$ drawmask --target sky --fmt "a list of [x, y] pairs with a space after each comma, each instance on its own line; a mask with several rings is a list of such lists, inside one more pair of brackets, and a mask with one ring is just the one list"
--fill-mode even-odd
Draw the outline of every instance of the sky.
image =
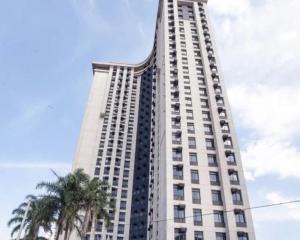
[[[50, 168], [61, 174], [70, 171], [85, 106], [87, 100], [92, 77], [91, 62], [96, 61], [109, 61], [137, 63], [145, 59], [152, 47], [158, 0], [84, 0], [44, 1], [30, 0], [17, 2], [1, 0], [0, 17], [0, 174], [0, 240], [9, 239], [9, 230], [6, 226], [13, 208], [23, 201], [26, 194], [35, 193], [35, 184], [42, 180], [54, 180]], [[246, 175], [251, 206], [300, 199], [300, 107], [300, 13], [300, 0], [209, 0], [209, 12], [214, 30], [219, 55], [232, 109]], [[258, 240], [298, 240], [300, 225], [300, 204], [262, 209], [253, 211], [253, 218]]]

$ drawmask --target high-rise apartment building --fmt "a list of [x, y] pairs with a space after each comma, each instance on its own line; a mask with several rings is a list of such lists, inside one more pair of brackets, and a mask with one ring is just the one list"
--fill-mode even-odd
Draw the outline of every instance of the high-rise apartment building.
[[82, 168], [89, 174], [106, 182], [111, 186], [108, 190], [116, 200], [116, 210], [110, 210], [112, 224], [107, 228], [101, 220], [97, 222], [95, 239], [132, 240], [203, 240], [255, 240], [253, 225], [249, 204], [237, 140], [218, 58], [212, 30], [208, 17], [207, 0], [160, 0], [159, 4], [153, 49], [149, 57], [141, 64], [93, 63], [94, 77], [81, 132], [73, 169]]

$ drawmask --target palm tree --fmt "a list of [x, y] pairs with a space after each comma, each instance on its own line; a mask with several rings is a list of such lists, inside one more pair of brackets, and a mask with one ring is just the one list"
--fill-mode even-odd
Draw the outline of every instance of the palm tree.
[[85, 214], [83, 228], [83, 236], [87, 236], [86, 235], [88, 231], [88, 226], [91, 225], [91, 236], [90, 240], [94, 240], [95, 234], [95, 229], [98, 218], [102, 218], [106, 223], [107, 226], [110, 222], [109, 214], [107, 210], [109, 207], [110, 202], [109, 201], [109, 196], [104, 189], [107, 186], [96, 178], [94, 178], [86, 183], [84, 190], [85, 191], [84, 198], [83, 206]]
[[78, 169], [73, 173], [71, 173], [64, 177], [59, 176], [54, 172], [53, 172], [57, 178], [57, 182], [42, 182], [37, 185], [38, 189], [44, 188], [46, 191], [48, 200], [52, 202], [53, 209], [52, 216], [55, 217], [55, 223], [57, 228], [56, 233], [56, 240], [59, 240], [60, 235], [64, 234], [64, 240], [69, 239], [71, 233], [75, 228], [77, 232], [81, 237], [82, 221], [82, 216], [80, 215], [80, 211], [83, 205], [85, 192], [84, 187], [89, 181], [89, 176], [84, 173], [82, 169]]
[[13, 225], [15, 225], [11, 233], [12, 238], [20, 229], [22, 221], [25, 216], [26, 209], [28, 209], [24, 224], [25, 235], [24, 239], [36, 240], [41, 239], [38, 234], [41, 227], [45, 233], [51, 232], [51, 224], [52, 220], [51, 215], [51, 210], [52, 208], [48, 200], [43, 198], [39, 198], [32, 195], [26, 197], [27, 201], [21, 204], [18, 208], [14, 209], [12, 213], [13, 215], [12, 219], [8, 223], [9, 228]]

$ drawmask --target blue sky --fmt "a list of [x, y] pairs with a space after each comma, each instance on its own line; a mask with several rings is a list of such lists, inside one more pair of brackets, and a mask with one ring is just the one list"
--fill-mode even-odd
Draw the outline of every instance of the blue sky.
[[[37, 181], [53, 178], [49, 170], [51, 168], [62, 174], [66, 173], [70, 169], [92, 77], [91, 61], [117, 61], [134, 63], [142, 61], [149, 53], [152, 46], [157, 5], [158, 0], [118, 0], [114, 1], [94, 0], [28, 1], [2, 1], [0, 11], [0, 107], [1, 111], [0, 126], [0, 232], [0, 239], [9, 239], [9, 231], [6, 226], [11, 210], [21, 202], [26, 194], [33, 193]], [[296, 0], [281, 1], [277, 0], [210, 0], [209, 9], [216, 35], [219, 53], [237, 128], [247, 178], [251, 204], [256, 205], [296, 199], [300, 199], [300, 149], [299, 145], [300, 99], [299, 67], [300, 63], [300, 17], [298, 13], [300, 2]], [[253, 214], [258, 240], [275, 240], [287, 239], [286, 234], [289, 233], [289, 240], [299, 239], [300, 217], [300, 205], [292, 205], [272, 209], [256, 210]]]

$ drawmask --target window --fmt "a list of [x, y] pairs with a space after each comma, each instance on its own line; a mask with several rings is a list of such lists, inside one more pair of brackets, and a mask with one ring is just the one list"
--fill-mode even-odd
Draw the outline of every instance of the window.
[[185, 222], [185, 206], [183, 205], [175, 205], [174, 208], [174, 221], [177, 222]]
[[173, 148], [172, 151], [172, 155], [173, 161], [182, 161], [182, 152], [180, 148]]
[[123, 234], [124, 232], [124, 224], [119, 224], [118, 227], [118, 234]]
[[226, 233], [216, 233], [216, 240], [226, 240]]
[[194, 225], [202, 225], [202, 213], [201, 209], [193, 209], [193, 215]]
[[195, 234], [195, 238], [193, 239], [198, 240], [203, 240], [204, 239], [203, 236], [203, 232], [197, 231], [195, 231], [194, 236]]
[[239, 232], [237, 233], [238, 239], [239, 240], [249, 240], [248, 235], [247, 233], [243, 232]]
[[193, 165], [198, 165], [197, 154], [195, 153], [190, 153], [189, 156], [190, 164]]
[[202, 99], [200, 100], [201, 104], [201, 107], [206, 108], [208, 108], [208, 100], [204, 99]]
[[174, 231], [174, 240], [186, 240], [186, 229], [182, 228], [176, 228]]
[[199, 231], [195, 231], [194, 234], [194, 240], [203, 240], [204, 239], [203, 236], [203, 232]]
[[216, 186], [220, 185], [219, 175], [218, 172], [211, 172], [209, 173], [210, 179], [211, 186], [212, 185], [218, 185]]
[[190, 149], [195, 149], [196, 147], [196, 141], [194, 137], [188, 137], [188, 145]]
[[120, 204], [120, 209], [126, 209], [126, 201], [121, 201]]
[[205, 140], [206, 142], [206, 148], [209, 150], [214, 150], [215, 148], [214, 144], [214, 140], [212, 139], [207, 139]]
[[246, 227], [246, 222], [245, 215], [243, 210], [235, 210], [234, 212], [236, 221], [236, 225], [239, 227]]
[[208, 165], [211, 166], [217, 166], [217, 159], [215, 154], [209, 154], [207, 155], [208, 159]]
[[192, 189], [192, 202], [195, 204], [200, 204], [201, 202], [201, 200], [200, 189]]
[[234, 153], [230, 151], [226, 151], [225, 156], [226, 154], [227, 163], [230, 165], [235, 165], [236, 163], [235, 154]]
[[175, 184], [177, 185], [173, 185], [173, 192], [174, 200], [184, 200], [184, 185], [180, 184]]
[[229, 173], [230, 183], [236, 185], [240, 184], [239, 183], [239, 179], [237, 171], [233, 170], [229, 170], [228, 173]]
[[205, 88], [199, 88], [200, 94], [200, 96], [207, 96], [207, 92]]
[[188, 123], [187, 125], [187, 129], [188, 133], [195, 133], [195, 128], [193, 123]]
[[197, 170], [191, 170], [191, 182], [194, 183], [199, 183], [199, 175]]
[[204, 126], [204, 130], [205, 134], [207, 134], [211, 135], [213, 133], [212, 129], [212, 125], [206, 124]]
[[172, 135], [172, 143], [175, 144], [181, 144], [181, 132], [180, 131], [178, 132], [173, 132]]
[[218, 227], [223, 227], [225, 226], [224, 215], [223, 211], [214, 211], [214, 218], [215, 226]]
[[187, 119], [193, 119], [193, 111], [192, 110], [188, 110], [186, 111], [187, 115]]
[[237, 189], [231, 189], [232, 196], [233, 202], [233, 204], [238, 205], [242, 205], [243, 203], [242, 197], [241, 190]]
[[203, 120], [208, 121], [210, 121], [211, 120], [210, 115], [210, 113], [206, 111], [204, 111], [202, 112], [203, 118]]
[[229, 137], [225, 137], [227, 138], [223, 138], [224, 144], [226, 148], [231, 148], [232, 146], [232, 139]]
[[186, 105], [188, 106], [192, 106], [192, 100], [193, 99], [189, 98], [184, 99], [186, 100]]
[[181, 165], [177, 165], [173, 166], [173, 178], [175, 179], [182, 180], [183, 178], [183, 166]]
[[212, 199], [213, 205], [222, 205], [222, 202], [221, 191], [217, 190], [212, 190]]
[[119, 221], [125, 221], [125, 212], [120, 212], [119, 215]]

